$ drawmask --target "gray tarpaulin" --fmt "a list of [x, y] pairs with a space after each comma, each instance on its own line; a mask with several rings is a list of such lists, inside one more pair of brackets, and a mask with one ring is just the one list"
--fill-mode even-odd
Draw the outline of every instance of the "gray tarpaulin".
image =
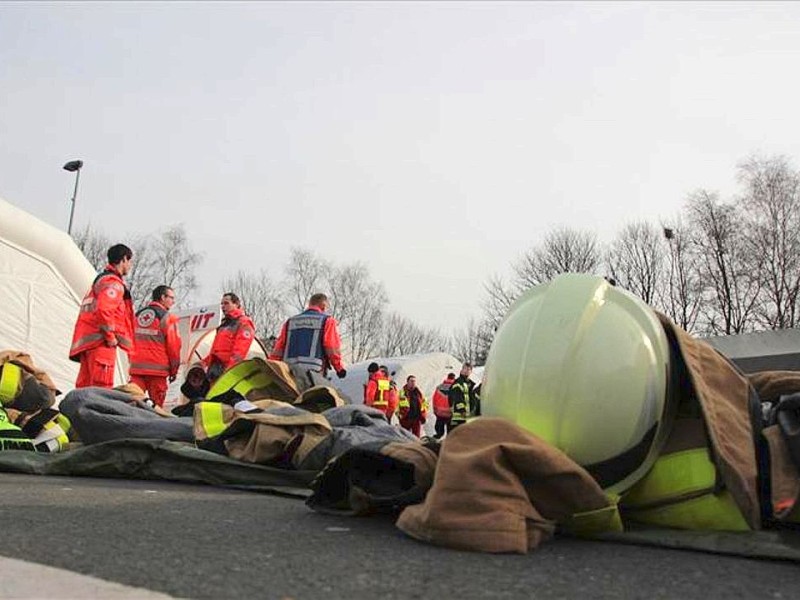
[[306, 498], [310, 493], [308, 486], [316, 472], [289, 470], [241, 462], [179, 442], [147, 439], [123, 439], [75, 448], [61, 453], [49, 454], [12, 450], [0, 452], [0, 472], [46, 475], [78, 476], [171, 481], [186, 483], [199, 483]]

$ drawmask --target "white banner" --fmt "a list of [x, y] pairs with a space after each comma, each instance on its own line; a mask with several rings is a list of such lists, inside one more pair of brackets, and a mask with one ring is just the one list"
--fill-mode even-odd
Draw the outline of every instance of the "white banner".
[[189, 355], [193, 350], [202, 336], [208, 331], [216, 328], [220, 324], [221, 310], [219, 304], [213, 304], [176, 311], [172, 313], [179, 318], [178, 327], [182, 341], [181, 356], [181, 364], [185, 365], [196, 361], [198, 357], [191, 359]]

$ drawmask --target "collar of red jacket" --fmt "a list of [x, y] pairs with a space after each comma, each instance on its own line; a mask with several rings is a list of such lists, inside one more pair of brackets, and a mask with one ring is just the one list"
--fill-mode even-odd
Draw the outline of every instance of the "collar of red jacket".
[[112, 272], [116, 275], [121, 278], [123, 277], [118, 270], [115, 265], [110, 264], [110, 263], [105, 266], [104, 271]]
[[244, 312], [242, 308], [234, 308], [226, 315], [224, 315], [224, 318], [231, 319], [235, 319], [239, 318], [244, 315]]
[[312, 310], [321, 313], [325, 314], [324, 313], [320, 307], [316, 306], [309, 306], [305, 309], [308, 311], [308, 310]]

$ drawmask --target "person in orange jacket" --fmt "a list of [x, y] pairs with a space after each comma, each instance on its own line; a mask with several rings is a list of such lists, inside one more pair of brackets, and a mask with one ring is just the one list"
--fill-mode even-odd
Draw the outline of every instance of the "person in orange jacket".
[[387, 421], [391, 422], [391, 419], [396, 410], [398, 403], [396, 385], [392, 385], [393, 383], [389, 376], [387, 367], [383, 366], [379, 367], [376, 363], [372, 363], [368, 368], [370, 375], [365, 391], [365, 405], [370, 406], [382, 411], [386, 415]]
[[152, 291], [152, 301], [136, 313], [135, 350], [130, 356], [130, 382], [139, 386], [157, 406], [163, 407], [169, 383], [175, 380], [180, 363], [181, 339], [178, 330], [178, 318], [168, 312], [176, 301], [173, 289], [165, 285], [159, 285]]
[[329, 302], [326, 294], [316, 293], [310, 297], [306, 310], [288, 319], [283, 325], [279, 335], [269, 355], [269, 360], [281, 360], [289, 365], [302, 390], [314, 384], [312, 373], [318, 374], [325, 378], [328, 370], [331, 366], [341, 380], [347, 374], [341, 355], [341, 341], [336, 320], [327, 313]]
[[246, 359], [250, 347], [255, 337], [255, 326], [251, 318], [245, 314], [238, 296], [231, 292], [226, 292], [222, 297], [220, 305], [223, 313], [223, 320], [217, 328], [215, 337], [210, 352], [202, 361], [203, 365], [206, 369], [208, 379], [211, 384], [226, 370]]
[[422, 392], [416, 383], [416, 379], [414, 375], [408, 375], [406, 383], [400, 391], [398, 409], [398, 415], [401, 427], [413, 433], [416, 437], [420, 437], [421, 431], [421, 426], [426, 423], [427, 413], [427, 401]]
[[116, 244], [107, 251], [108, 263], [95, 279], [81, 302], [79, 315], [75, 326], [69, 354], [70, 359], [81, 364], [75, 386], [77, 388], [93, 386], [112, 388], [114, 384], [114, 374], [117, 346], [130, 354], [134, 347], [134, 313], [130, 291], [123, 278], [132, 270], [132, 250], [124, 244]]
[[455, 373], [449, 372], [445, 379], [436, 389], [433, 395], [433, 410], [436, 417], [435, 428], [435, 437], [438, 439], [442, 438], [450, 429], [452, 414], [452, 410], [450, 406], [448, 397], [449, 391], [456, 378]]

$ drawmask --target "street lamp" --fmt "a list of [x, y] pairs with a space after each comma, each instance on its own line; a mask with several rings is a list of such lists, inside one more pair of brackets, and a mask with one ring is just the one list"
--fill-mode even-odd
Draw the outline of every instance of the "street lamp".
[[75, 172], [76, 174], [75, 184], [73, 194], [71, 201], [71, 207], [68, 228], [68, 235], [71, 235], [71, 231], [72, 227], [77, 193], [79, 181], [80, 171], [83, 165], [83, 161], [79, 160], [74, 160], [66, 163], [63, 167], [64, 170], [71, 172]]

